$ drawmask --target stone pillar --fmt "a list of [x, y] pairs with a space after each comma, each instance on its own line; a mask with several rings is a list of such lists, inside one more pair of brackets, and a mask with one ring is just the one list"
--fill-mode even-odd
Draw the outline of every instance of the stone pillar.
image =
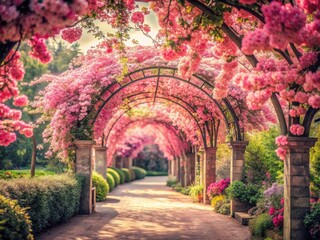
[[303, 222], [305, 214], [310, 210], [310, 178], [309, 155], [310, 148], [313, 147], [317, 139], [313, 138], [299, 137], [288, 137], [288, 152], [284, 167], [284, 239], [289, 240], [302, 240], [311, 239], [307, 230], [306, 230]]
[[196, 162], [195, 157], [196, 157], [195, 153], [187, 153], [186, 156], [186, 185], [188, 186], [195, 182], [195, 168]]
[[186, 187], [186, 171], [185, 169], [186, 165], [186, 161], [184, 153], [180, 158], [180, 182], [182, 187]]
[[203, 169], [204, 156], [204, 152], [203, 151], [199, 151], [199, 180], [200, 180], [199, 184], [202, 185], [203, 185], [203, 178], [204, 174]]
[[129, 170], [130, 166], [130, 161], [129, 157], [124, 157], [122, 158], [123, 162], [123, 168], [128, 168]]
[[115, 159], [115, 167], [120, 169], [123, 168], [123, 160], [121, 156], [116, 156]]
[[217, 148], [215, 147], [206, 147], [204, 151], [203, 171], [204, 174], [203, 179], [203, 188], [204, 186], [203, 193], [203, 202], [206, 203], [204, 204], [209, 203], [209, 199], [206, 193], [208, 186], [213, 182], [215, 182], [216, 176], [216, 154]]
[[[247, 144], [248, 146], [248, 141], [233, 141], [231, 142], [230, 143], [230, 148], [232, 149], [231, 158], [230, 182], [231, 183], [236, 180], [241, 181], [243, 177], [245, 155], [245, 151]], [[250, 206], [248, 206], [237, 200], [231, 200], [230, 205], [230, 213], [234, 218], [234, 212], [244, 212], [249, 210]]]
[[92, 158], [92, 152], [93, 146], [95, 142], [90, 140], [77, 140], [75, 141], [76, 151], [76, 158], [75, 171], [77, 174], [81, 174], [85, 179], [82, 191], [82, 196], [81, 194], [79, 213], [82, 214], [91, 214], [92, 212]]
[[168, 176], [171, 176], [172, 174], [172, 165], [170, 160], [168, 160]]
[[94, 166], [95, 171], [102, 175], [105, 179], [107, 179], [106, 170], [107, 172], [107, 167], [106, 150], [107, 148], [103, 146], [94, 146], [95, 154], [94, 153], [95, 158], [95, 162]]

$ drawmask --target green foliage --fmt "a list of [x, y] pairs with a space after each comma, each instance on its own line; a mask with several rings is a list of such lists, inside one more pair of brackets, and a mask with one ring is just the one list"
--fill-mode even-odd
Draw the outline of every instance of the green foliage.
[[314, 203], [312, 207], [310, 213], [306, 214], [304, 221], [305, 226], [306, 226], [309, 230], [313, 239], [320, 239], [320, 203]]
[[249, 228], [252, 235], [255, 236], [265, 237], [266, 236], [266, 232], [267, 230], [272, 228], [273, 226], [272, 220], [271, 216], [267, 213], [262, 213], [255, 218], [250, 220], [249, 223]]
[[132, 177], [130, 172], [129, 169], [125, 168], [123, 168], [121, 169], [125, 176], [125, 182], [127, 183], [131, 181]]
[[174, 185], [178, 183], [178, 181], [176, 177], [174, 177], [170, 176], [167, 181], [166, 184], [167, 186], [172, 187]]
[[111, 168], [108, 168], [107, 171], [107, 176], [110, 175], [112, 176], [115, 182], [115, 186], [119, 185], [120, 183], [120, 179], [121, 181], [119, 173], [115, 170]]
[[318, 128], [317, 131], [316, 135], [318, 139], [318, 140], [313, 148], [310, 149], [310, 173], [311, 187], [312, 195], [315, 197], [320, 197], [320, 140], [319, 142], [320, 134], [320, 128]]
[[[12, 170], [8, 171], [0, 170], [0, 179], [11, 180], [9, 179], [24, 178], [29, 178], [30, 176], [30, 171], [29, 169], [27, 170]], [[37, 170], [35, 174], [35, 177], [50, 175], [53, 175], [54, 173], [55, 172], [44, 170]]]
[[107, 174], [107, 182], [109, 186], [109, 191], [111, 192], [116, 186], [115, 181], [112, 175], [111, 174]]
[[168, 176], [168, 172], [166, 171], [162, 171], [164, 172], [160, 171], [162, 172], [154, 171], [147, 171], [146, 176]]
[[139, 167], [133, 166], [132, 169], [134, 171], [136, 179], [139, 180], [137, 179], [141, 179], [145, 178], [147, 171], [144, 169]]
[[144, 147], [144, 149], [139, 153], [137, 157], [133, 159], [133, 165], [136, 166], [140, 167], [148, 171], [165, 172], [167, 172], [168, 167], [167, 166], [168, 161], [164, 156], [163, 152], [160, 150], [158, 145], [156, 144], [152, 144]]
[[107, 169], [113, 169], [114, 170], [119, 174], [120, 178], [120, 184], [126, 183], [125, 182], [125, 178], [126, 180], [125, 175], [125, 174], [121, 169], [110, 167]]
[[266, 180], [266, 172], [269, 172], [271, 176], [271, 181], [275, 182], [283, 172], [284, 167], [283, 162], [277, 156], [275, 150], [277, 149], [277, 145], [275, 143], [275, 138], [280, 135], [278, 128], [273, 127], [267, 131], [259, 132], [249, 135], [249, 143], [246, 149], [245, 173], [246, 181], [251, 183], [258, 184], [265, 180]]
[[191, 196], [192, 200], [195, 202], [200, 202], [203, 196], [203, 186], [201, 185], [193, 185], [189, 186], [190, 191], [189, 192], [189, 196]]
[[92, 177], [92, 183], [94, 188], [95, 186], [96, 190], [96, 201], [102, 201], [106, 199], [107, 195], [108, 194], [110, 190], [109, 186], [107, 182], [103, 177], [103, 176], [97, 173], [98, 172], [93, 172]]
[[33, 231], [35, 234], [47, 228], [69, 219], [77, 213], [79, 208], [83, 177], [79, 176], [75, 177], [71, 177], [66, 175], [54, 175], [52, 176], [45, 176], [29, 179], [24, 178], [11, 180], [11, 181], [0, 180], [0, 194], [1, 194], [12, 199], [16, 199], [21, 207], [25, 208], [29, 208], [28, 211], [32, 224]]
[[185, 187], [182, 187], [180, 183], [175, 183], [177, 184], [173, 184], [171, 187], [176, 191], [181, 193], [185, 195], [189, 195], [190, 189]]
[[213, 208], [215, 212], [225, 215], [229, 215], [230, 213], [230, 200], [224, 195], [220, 195], [213, 197], [211, 200], [211, 205]]
[[238, 199], [243, 202], [246, 202], [252, 204], [256, 204], [258, 200], [262, 197], [261, 186], [248, 183], [247, 185], [240, 181], [234, 181], [227, 189], [226, 187], [226, 192], [229, 198], [234, 199], [234, 198]]
[[16, 200], [12, 200], [0, 195], [0, 239], [5, 239], [12, 240], [21, 239], [32, 240], [33, 238], [30, 218], [25, 209], [21, 208]]

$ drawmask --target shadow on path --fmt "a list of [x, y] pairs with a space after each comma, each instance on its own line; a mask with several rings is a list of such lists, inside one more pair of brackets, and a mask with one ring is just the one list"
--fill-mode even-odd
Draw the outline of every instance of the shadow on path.
[[54, 228], [43, 234], [38, 239], [50, 240], [75, 239], [79, 240], [96, 239], [121, 239], [125, 240], [136, 239], [150, 239], [154, 240], [161, 239], [170, 239], [175, 240], [180, 239], [209, 240], [241, 240], [250, 239], [250, 234], [248, 228], [240, 225], [233, 219], [228, 216], [224, 216], [213, 212], [211, 207], [207, 205], [192, 203], [190, 198], [179, 193], [172, 191], [171, 188], [165, 186], [166, 177], [148, 177], [148, 178], [119, 186], [109, 195], [106, 201], [97, 204], [97, 212], [89, 216], [77, 216], [66, 223]]

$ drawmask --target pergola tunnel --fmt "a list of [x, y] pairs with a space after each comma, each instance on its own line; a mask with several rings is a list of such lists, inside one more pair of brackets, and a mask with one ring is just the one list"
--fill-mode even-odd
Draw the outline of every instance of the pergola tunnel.
[[[282, 134], [286, 134], [288, 121], [284, 118], [283, 109], [276, 95], [270, 97], [274, 108], [263, 107], [256, 110], [248, 109], [246, 102], [247, 94], [243, 92], [239, 86], [231, 85], [228, 96], [223, 98], [216, 97], [219, 93], [215, 86], [215, 80], [221, 70], [213, 64], [210, 71], [206, 64], [200, 65], [199, 72], [186, 78], [180, 75], [177, 68], [178, 62], [163, 61], [156, 51], [146, 53], [147, 47], [130, 48], [126, 54], [141, 50], [140, 59], [129, 59], [128, 71], [118, 80], [116, 76], [122, 71], [122, 66], [110, 57], [104, 57], [103, 52], [98, 52], [92, 64], [97, 71], [92, 75], [91, 66], [83, 65], [64, 76], [55, 79], [67, 85], [71, 78], [77, 78], [77, 85], [71, 85], [70, 89], [73, 97], [61, 101], [63, 107], [54, 113], [54, 119], [60, 119], [60, 126], [51, 130], [52, 142], [52, 150], [60, 152], [60, 156], [68, 156], [68, 146], [76, 146], [75, 172], [87, 175], [85, 194], [81, 202], [81, 213], [91, 214], [92, 192], [92, 170], [94, 169], [105, 177], [107, 166], [131, 168], [134, 157], [147, 145], [153, 143], [158, 144], [168, 160], [168, 174], [177, 178], [182, 186], [187, 186], [199, 179], [199, 184], [203, 185], [203, 202], [208, 204], [207, 187], [216, 180], [217, 144], [227, 142], [231, 150], [230, 182], [241, 181], [243, 177], [246, 147], [249, 143], [245, 139], [245, 131], [268, 129], [269, 124], [279, 123]], [[315, 140], [307, 137], [315, 112], [311, 107], [305, 118], [305, 137], [288, 137], [288, 159], [285, 165], [285, 191], [284, 232], [289, 235], [296, 234], [303, 236], [306, 230], [302, 227], [296, 228], [291, 224], [303, 224], [304, 214], [309, 211], [309, 181], [305, 181], [309, 176], [309, 150]], [[247, 211], [250, 206], [234, 199], [230, 204], [230, 210], [232, 217], [237, 212]], [[43, 99], [50, 99], [57, 90], [57, 84], [53, 81]], [[61, 130], [62, 123], [68, 121], [60, 115], [66, 114], [72, 118], [72, 124], [65, 124]], [[90, 77], [79, 75], [82, 70], [88, 70]], [[76, 99], [87, 99], [80, 107]], [[76, 104], [75, 114], [72, 112]], [[289, 121], [297, 121], [290, 117]], [[48, 110], [52, 107], [48, 105]]]

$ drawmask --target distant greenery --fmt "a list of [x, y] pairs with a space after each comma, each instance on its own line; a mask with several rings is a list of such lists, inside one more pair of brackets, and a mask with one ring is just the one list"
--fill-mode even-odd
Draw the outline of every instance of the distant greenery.
[[[11, 180], [9, 179], [22, 178], [29, 178], [30, 176], [30, 171], [29, 169], [26, 169], [22, 170], [0, 170], [0, 179]], [[41, 169], [43, 170], [37, 170], [35, 175], [36, 177], [40, 176], [51, 175], [55, 174], [55, 172], [49, 170], [45, 170]]]
[[157, 171], [147, 171], [146, 176], [168, 176], [168, 172], [166, 171], [159, 172]]

